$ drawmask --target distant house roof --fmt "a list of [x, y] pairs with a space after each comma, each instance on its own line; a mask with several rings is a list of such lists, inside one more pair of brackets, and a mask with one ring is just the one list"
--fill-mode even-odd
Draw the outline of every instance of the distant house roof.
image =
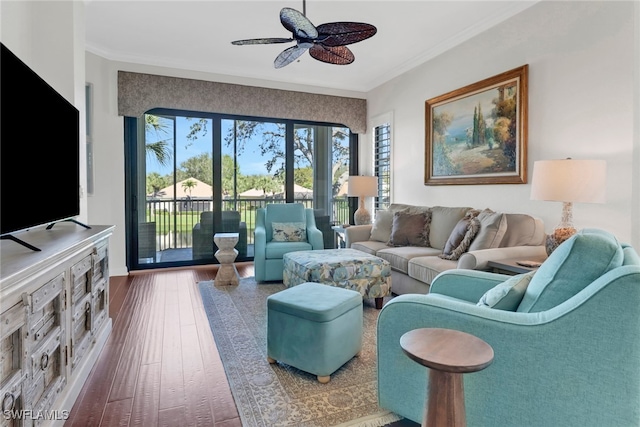
[[[213, 195], [213, 190], [211, 186], [195, 178], [191, 177], [184, 180], [177, 182], [175, 186], [175, 199], [184, 199], [188, 196], [191, 198], [202, 198], [211, 199]], [[160, 199], [174, 199], [174, 186], [170, 185], [160, 190], [155, 194], [155, 198]], [[190, 188], [191, 189], [183, 187], [183, 183], [190, 180], [196, 183], [196, 185]], [[149, 194], [148, 197], [154, 197], [154, 194]]]
[[[239, 198], [262, 198], [275, 196], [276, 197], [282, 197], [284, 194], [284, 186], [281, 186], [279, 191], [273, 194], [271, 193], [266, 193], [261, 189], [257, 189], [253, 188], [246, 191], [238, 194]], [[313, 190], [311, 190], [296, 184], [294, 184], [294, 197], [297, 198], [305, 197], [305, 196], [309, 197], [313, 195]]]

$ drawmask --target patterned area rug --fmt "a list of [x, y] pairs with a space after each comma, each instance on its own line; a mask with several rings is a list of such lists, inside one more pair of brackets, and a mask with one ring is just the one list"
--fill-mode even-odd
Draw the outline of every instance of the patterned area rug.
[[212, 280], [198, 283], [207, 315], [242, 422], [243, 426], [305, 426], [309, 427], [340, 426], [355, 426], [372, 427], [383, 426], [402, 418], [377, 406], [376, 323], [379, 310], [375, 309], [373, 300], [364, 302], [364, 343], [360, 356], [352, 359], [332, 375], [329, 383], [320, 385], [315, 376], [281, 363], [272, 365], [267, 362], [266, 349], [266, 297], [287, 288], [282, 284], [256, 284], [254, 278], [243, 278], [238, 286], [215, 286]]

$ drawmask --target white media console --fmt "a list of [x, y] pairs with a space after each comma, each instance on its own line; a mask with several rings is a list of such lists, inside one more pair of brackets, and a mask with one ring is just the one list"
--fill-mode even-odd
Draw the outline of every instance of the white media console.
[[71, 409], [111, 332], [112, 322], [109, 316], [109, 292], [108, 241], [114, 226], [92, 226], [88, 229], [71, 222], [60, 222], [48, 230], [43, 227], [20, 233], [15, 236], [42, 250], [34, 251], [11, 240], [0, 240], [0, 426], [21, 426], [62, 425]]

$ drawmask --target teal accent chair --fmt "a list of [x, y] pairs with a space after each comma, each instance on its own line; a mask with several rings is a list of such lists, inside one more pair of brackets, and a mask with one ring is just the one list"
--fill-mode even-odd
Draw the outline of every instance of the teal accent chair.
[[399, 344], [402, 334], [417, 328], [449, 328], [473, 334], [491, 345], [495, 354], [493, 363], [483, 371], [463, 375], [467, 423], [473, 427], [624, 426], [640, 426], [640, 257], [632, 247], [619, 243], [613, 235], [602, 230], [588, 229], [578, 233], [559, 246], [534, 274], [519, 304], [511, 311], [475, 305], [485, 292], [511, 277], [482, 271], [452, 270], [442, 273], [434, 279], [428, 294], [409, 294], [395, 297], [380, 312], [377, 326], [378, 380], [378, 397], [380, 406], [416, 422], [421, 422], [427, 394], [427, 369], [405, 356]]
[[[324, 249], [323, 234], [316, 226], [313, 209], [305, 209], [302, 203], [286, 203], [284, 204], [268, 204], [263, 208], [257, 209], [256, 218], [256, 224], [254, 232], [254, 258], [255, 278], [258, 283], [269, 281], [281, 281], [283, 277], [283, 255], [288, 252]], [[286, 242], [272, 241], [273, 231], [272, 222], [301, 222], [306, 224], [307, 242]]]

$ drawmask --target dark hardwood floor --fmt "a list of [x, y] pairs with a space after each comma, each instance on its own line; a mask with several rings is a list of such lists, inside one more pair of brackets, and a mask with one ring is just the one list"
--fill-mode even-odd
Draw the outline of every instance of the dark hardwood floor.
[[[229, 427], [242, 426], [201, 301], [196, 282], [215, 279], [218, 266], [212, 265], [180, 269], [151, 270], [110, 278], [110, 313], [113, 323], [111, 334], [71, 411], [65, 426], [204, 426]], [[254, 276], [253, 263], [236, 263], [240, 277]], [[404, 420], [391, 425], [410, 427], [419, 424]]]

